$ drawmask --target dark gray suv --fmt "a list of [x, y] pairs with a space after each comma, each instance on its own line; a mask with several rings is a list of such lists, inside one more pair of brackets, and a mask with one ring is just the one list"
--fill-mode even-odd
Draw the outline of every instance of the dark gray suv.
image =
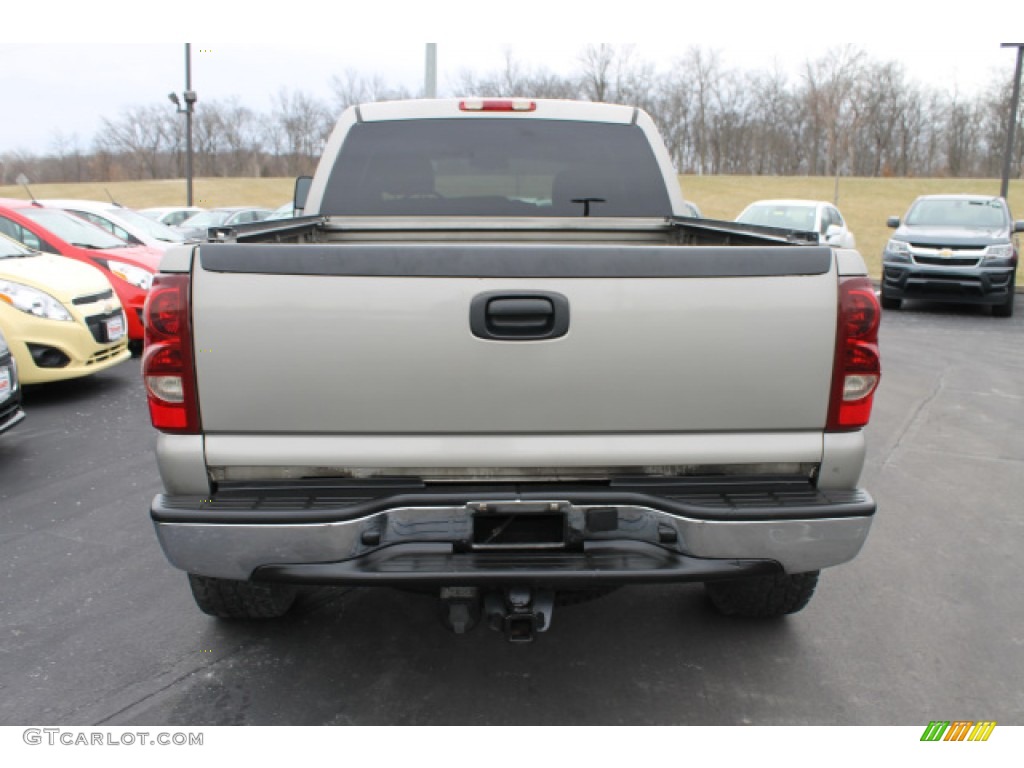
[[887, 309], [899, 309], [903, 299], [921, 299], [946, 302], [991, 305], [994, 316], [1009, 317], [1013, 314], [1015, 277], [1019, 251], [1017, 233], [1024, 230], [1024, 221], [1013, 221], [1004, 198], [976, 195], [929, 195], [917, 198], [901, 223], [900, 217], [889, 217], [888, 226], [896, 229], [883, 254], [882, 306]]

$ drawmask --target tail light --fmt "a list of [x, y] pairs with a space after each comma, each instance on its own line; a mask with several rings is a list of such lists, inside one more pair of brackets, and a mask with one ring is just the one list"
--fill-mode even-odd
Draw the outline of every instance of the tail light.
[[461, 111], [500, 112], [531, 112], [536, 110], [537, 106], [535, 101], [524, 99], [467, 99], [460, 101], [459, 107]]
[[145, 349], [142, 366], [152, 424], [156, 428], [165, 432], [188, 434], [199, 434], [200, 425], [195, 383], [189, 308], [189, 275], [185, 274], [156, 275], [145, 304]]
[[839, 288], [838, 317], [832, 386], [827, 425], [827, 431], [851, 431], [865, 426], [869, 420], [874, 396], [881, 375], [878, 345], [878, 331], [881, 313], [872, 282], [866, 277], [840, 278]]

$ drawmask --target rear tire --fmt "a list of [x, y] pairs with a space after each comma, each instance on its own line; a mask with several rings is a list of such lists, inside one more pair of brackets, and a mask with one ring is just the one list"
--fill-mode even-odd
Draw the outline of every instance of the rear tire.
[[818, 580], [819, 571], [803, 573], [750, 577], [740, 579], [706, 582], [705, 589], [711, 602], [718, 611], [724, 615], [754, 618], [773, 618], [797, 612], [806, 606], [813, 594]]
[[225, 619], [265, 619], [278, 618], [286, 614], [294, 602], [297, 595], [297, 588], [290, 585], [232, 580], [188, 574], [189, 582], [196, 605], [206, 614]]

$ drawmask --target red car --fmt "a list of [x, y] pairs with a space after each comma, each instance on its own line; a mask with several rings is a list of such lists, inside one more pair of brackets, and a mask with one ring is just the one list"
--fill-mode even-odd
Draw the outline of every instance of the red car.
[[144, 333], [142, 319], [144, 303], [162, 255], [158, 250], [142, 246], [133, 246], [85, 220], [58, 209], [43, 207], [30, 201], [0, 198], [0, 232], [35, 250], [62, 255], [92, 265], [103, 272], [116, 292], [125, 310], [130, 345], [135, 353], [141, 350]]

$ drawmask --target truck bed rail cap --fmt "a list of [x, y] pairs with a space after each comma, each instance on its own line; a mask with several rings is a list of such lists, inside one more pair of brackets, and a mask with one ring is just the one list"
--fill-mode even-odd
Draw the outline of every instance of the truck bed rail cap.
[[826, 247], [745, 247], [516, 245], [507, 244], [469, 245], [436, 244], [280, 245], [211, 244], [200, 247], [200, 259], [203, 270], [230, 273], [390, 277], [615, 278], [667, 278], [760, 277], [827, 274], [832, 267], [832, 250]]

